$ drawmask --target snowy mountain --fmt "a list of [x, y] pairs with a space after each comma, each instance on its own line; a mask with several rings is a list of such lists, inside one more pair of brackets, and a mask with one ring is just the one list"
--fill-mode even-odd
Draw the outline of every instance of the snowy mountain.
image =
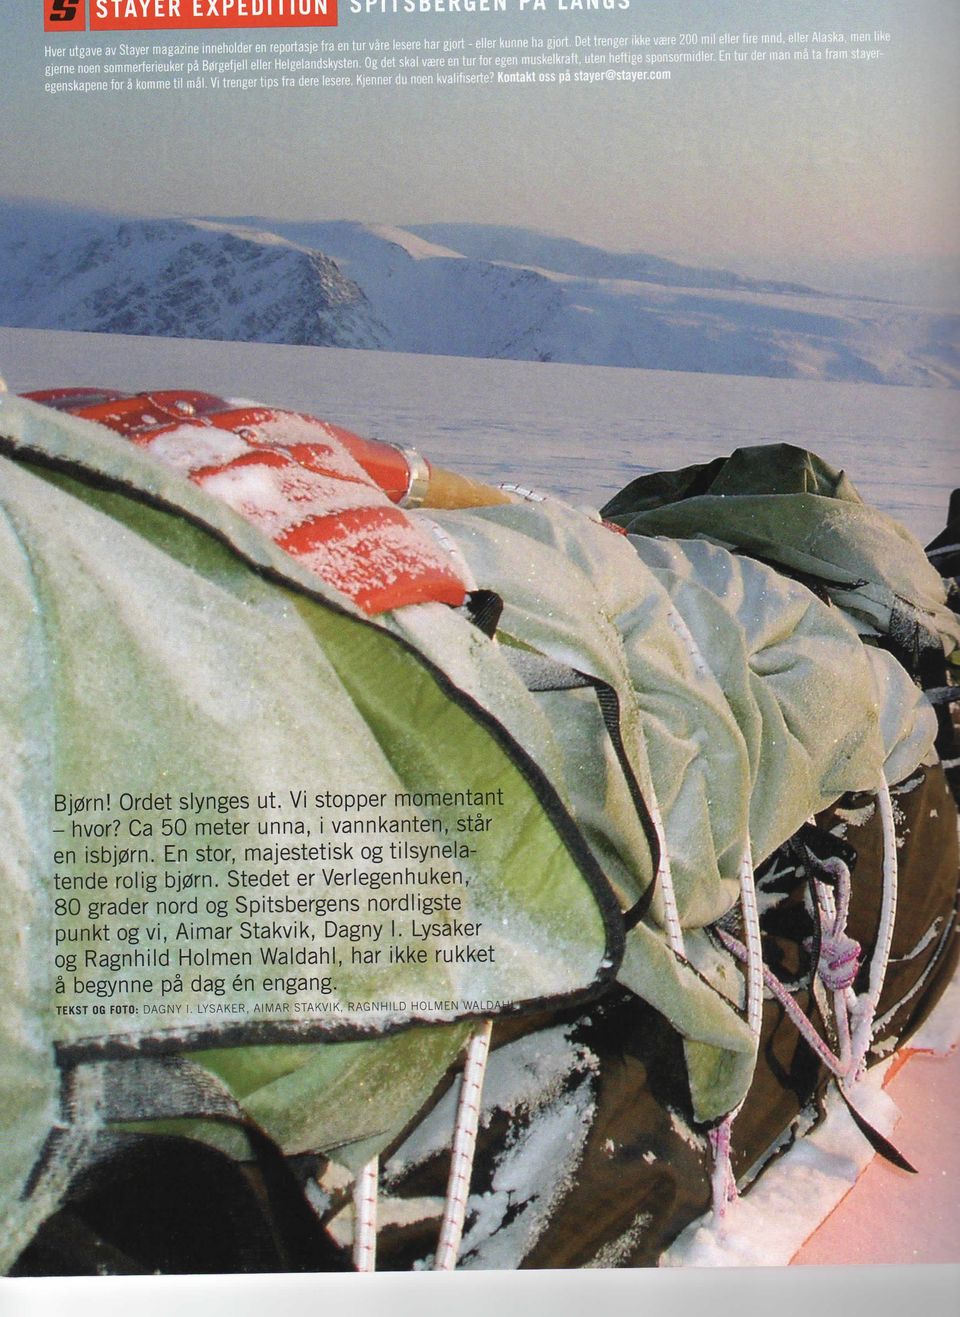
[[10, 202], [0, 203], [0, 262], [8, 273], [0, 289], [0, 322], [8, 326], [379, 349], [398, 352], [733, 374], [916, 385], [960, 385], [960, 317], [881, 301], [837, 296], [792, 284], [754, 280], [723, 270], [693, 267], [638, 253], [619, 253], [526, 230], [469, 224], [431, 224], [409, 229], [342, 221], [296, 222], [252, 218], [135, 219]]
[[508, 226], [438, 223], [411, 227], [410, 231], [430, 241], [451, 248], [472, 259], [501, 261], [544, 268], [559, 273], [597, 279], [609, 279], [668, 284], [677, 287], [732, 289], [759, 292], [815, 294], [816, 290], [797, 283], [752, 280], [727, 270], [705, 267], [692, 267], [644, 253], [623, 253], [590, 246], [580, 242]]
[[195, 219], [126, 220], [80, 212], [55, 213], [42, 207], [8, 206], [0, 207], [0, 261], [6, 273], [0, 288], [0, 322], [19, 327], [58, 328], [143, 335], [355, 347], [379, 347], [382, 331], [360, 288], [349, 280], [326, 254], [299, 247], [272, 233], [239, 230]]

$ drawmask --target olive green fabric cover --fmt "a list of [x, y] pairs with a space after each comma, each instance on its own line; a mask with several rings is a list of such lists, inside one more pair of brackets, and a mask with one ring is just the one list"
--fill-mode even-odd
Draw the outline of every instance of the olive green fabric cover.
[[833, 600], [867, 633], [889, 634], [899, 611], [940, 637], [947, 654], [960, 645], [960, 619], [946, 606], [944, 586], [915, 537], [894, 519], [865, 503], [848, 477], [812, 453], [791, 445], [773, 444], [735, 450], [731, 456], [706, 464], [637, 478], [616, 495], [603, 509], [604, 517], [638, 535], [702, 536], [823, 582]]
[[[0, 515], [4, 742], [9, 766], [0, 796], [6, 842], [0, 867], [4, 918], [0, 925], [3, 1052], [0, 1058], [0, 1200], [15, 1217], [2, 1258], [8, 1264], [66, 1181], [46, 1173], [44, 1193], [20, 1205], [29, 1173], [61, 1112], [55, 1056], [79, 1060], [150, 1044], [165, 1049], [372, 1035], [419, 1021], [430, 1024], [484, 1011], [467, 999], [496, 1002], [498, 1010], [575, 998], [609, 978], [619, 960], [622, 932], [602, 875], [546, 777], [504, 730], [397, 637], [368, 620], [229, 510], [109, 431], [5, 395], [0, 401]], [[336, 1014], [253, 1013], [254, 995], [236, 986], [230, 996], [248, 1004], [245, 1017], [211, 1013], [219, 998], [213, 991], [174, 1017], [91, 1010], [97, 999], [76, 993], [71, 972], [55, 973], [51, 882], [55, 836], [54, 794], [88, 796], [174, 792], [248, 796], [297, 790], [458, 791], [464, 786], [503, 793], [505, 806], [487, 832], [471, 834], [471, 855], [458, 861], [465, 873], [463, 919], [481, 922], [497, 955], [482, 965], [371, 965], [346, 959], [335, 975]], [[463, 1032], [432, 1038], [409, 1053], [415, 1084], [386, 1086], [373, 1109], [338, 1097], [337, 1130], [315, 1138], [347, 1144], [402, 1124], [455, 1056]], [[83, 1109], [62, 1112], [66, 1126], [96, 1127], [96, 1096]], [[410, 1003], [372, 1016], [350, 1004], [385, 999]], [[174, 946], [180, 914], [151, 917]], [[348, 1054], [322, 1062], [321, 1095]], [[230, 859], [204, 865], [226, 892]], [[293, 1116], [288, 1102], [276, 1117], [285, 1143]], [[118, 989], [110, 1006], [136, 1004], [136, 993]], [[59, 919], [59, 928], [83, 930], [83, 914]], [[373, 1075], [381, 1073], [374, 1044], [366, 1052]]]
[[[847, 791], [869, 791], [907, 775], [930, 750], [936, 732], [932, 709], [893, 658], [866, 647], [845, 616], [773, 569], [708, 543], [624, 537], [557, 501], [431, 515], [456, 540], [480, 586], [497, 590], [506, 601], [499, 628], [501, 643], [533, 650], [613, 687], [619, 697], [620, 729], [628, 761], [645, 800], [659, 802], [681, 925], [698, 931], [723, 916], [737, 900], [739, 867], [746, 848], [757, 865], [813, 815]], [[646, 917], [629, 932], [619, 980], [661, 1011], [689, 1042], [725, 1049], [726, 1059], [701, 1050], [689, 1052], [695, 1109], [702, 1120], [718, 1116], [741, 1100], [750, 1082], [755, 1046], [737, 1009], [741, 978], [729, 962], [724, 992], [706, 982], [696, 967], [718, 959], [699, 936], [686, 937], [686, 959], [672, 954], [664, 931], [662, 893], [656, 891]], [[534, 730], [537, 745], [553, 744], [561, 755], [560, 780], [571, 807], [627, 910], [645, 894], [653, 875], [649, 846], [592, 690], [578, 689], [536, 695], [544, 725]], [[514, 697], [494, 709], [520, 740], [530, 735], [529, 713]], [[482, 697], [483, 675], [472, 678], [462, 654], [456, 679]], [[392, 623], [412, 635], [424, 617], [409, 609]]]

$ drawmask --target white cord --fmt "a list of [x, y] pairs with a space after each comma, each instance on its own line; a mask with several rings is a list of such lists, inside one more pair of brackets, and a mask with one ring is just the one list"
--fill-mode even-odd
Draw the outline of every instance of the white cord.
[[876, 943], [871, 959], [867, 991], [858, 999], [854, 1008], [855, 1021], [852, 1033], [852, 1078], [861, 1069], [873, 1035], [876, 1011], [884, 984], [892, 942], [897, 907], [898, 885], [898, 864], [896, 831], [892, 803], [889, 788], [884, 780], [877, 794], [883, 841], [883, 859], [882, 870], [883, 884], [881, 914]]
[[362, 1168], [355, 1182], [353, 1191], [354, 1221], [353, 1261], [357, 1272], [371, 1272], [376, 1270], [376, 1256], [379, 1158], [374, 1158]]
[[[762, 1023], [764, 972], [759, 915], [752, 858], [748, 839], [742, 858], [739, 873], [740, 900], [743, 918], [746, 959], [746, 1009], [748, 1025], [758, 1045]], [[714, 1159], [714, 1165], [711, 1179], [714, 1220], [719, 1227], [724, 1215], [727, 1203], [736, 1197], [736, 1183], [733, 1175], [730, 1154], [731, 1130], [733, 1122], [743, 1105], [742, 1100], [724, 1118], [711, 1137]]]
[[456, 1265], [463, 1232], [479, 1122], [481, 1095], [493, 1022], [485, 1020], [472, 1035], [468, 1044], [458, 1103], [454, 1130], [452, 1156], [443, 1217], [433, 1270], [452, 1270]]
[[670, 864], [663, 820], [654, 786], [651, 779], [646, 799], [648, 810], [657, 836], [659, 849], [659, 861], [655, 881], [661, 895], [663, 910], [663, 921], [669, 944], [676, 955], [685, 958], [685, 948]]

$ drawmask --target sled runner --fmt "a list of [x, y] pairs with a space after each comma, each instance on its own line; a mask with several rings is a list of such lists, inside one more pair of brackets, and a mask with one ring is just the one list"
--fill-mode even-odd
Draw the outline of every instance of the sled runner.
[[[856, 1108], [856, 1079], [868, 1061], [896, 1047], [933, 1003], [955, 965], [956, 814], [938, 762], [951, 731], [915, 682], [949, 690], [960, 629], [940, 577], [905, 531], [862, 503], [847, 479], [795, 448], [743, 450], [726, 462], [631, 484], [596, 518], [524, 491], [489, 491], [308, 416], [186, 392], [53, 391], [0, 401], [8, 699], [3, 730], [14, 769], [3, 798], [11, 845], [2, 876], [16, 917], [5, 934], [4, 1110], [11, 1122], [0, 1180], [13, 1225], [4, 1264], [18, 1271], [244, 1269], [404, 1266], [649, 1265], [711, 1201], [716, 1217], [770, 1156], [814, 1122], [828, 1081]], [[101, 1024], [52, 1009], [48, 846], [50, 794], [156, 788], [175, 763], [183, 780], [254, 798], [295, 764], [298, 780], [420, 795], [476, 782], [510, 800], [497, 829], [471, 837], [463, 918], [496, 929], [489, 968], [355, 970], [339, 1012], [291, 1021], [279, 1009], [240, 1021], [195, 1010], [176, 1022], [126, 1012]], [[186, 1140], [213, 1201], [210, 1253], [165, 1231], [163, 1207], [195, 1192]], [[156, 1176], [158, 1216], [137, 1222], [129, 1185]], [[392, 1000], [374, 1023], [349, 1002]]]

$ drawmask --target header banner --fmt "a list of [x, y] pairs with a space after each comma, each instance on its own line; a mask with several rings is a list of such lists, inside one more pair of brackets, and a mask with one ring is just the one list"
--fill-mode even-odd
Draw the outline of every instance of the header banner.
[[[89, 0], [89, 31], [144, 31], [148, 30], [331, 27], [338, 24], [338, 0]], [[45, 0], [45, 31], [74, 31], [84, 29], [84, 4], [66, 0]]]

